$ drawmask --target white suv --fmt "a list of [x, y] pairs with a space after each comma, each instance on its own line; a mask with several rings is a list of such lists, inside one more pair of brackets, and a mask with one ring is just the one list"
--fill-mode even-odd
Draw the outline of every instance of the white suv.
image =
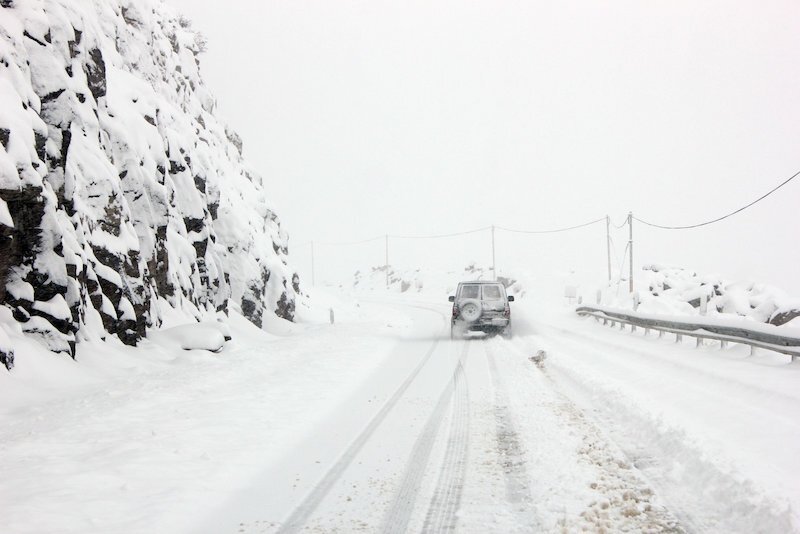
[[506, 295], [505, 287], [500, 282], [486, 281], [459, 282], [455, 296], [450, 296], [449, 301], [453, 303], [451, 326], [451, 339], [462, 336], [470, 331], [484, 332], [489, 335], [501, 334], [505, 337], [511, 337], [511, 312], [509, 303], [514, 301], [514, 297]]

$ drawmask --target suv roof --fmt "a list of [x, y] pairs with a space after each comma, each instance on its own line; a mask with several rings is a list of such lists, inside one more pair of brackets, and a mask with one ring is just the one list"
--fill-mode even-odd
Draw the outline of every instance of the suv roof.
[[498, 281], [478, 280], [476, 281], [467, 281], [459, 282], [459, 285], [468, 284], [498, 284], [502, 285], [502, 283]]

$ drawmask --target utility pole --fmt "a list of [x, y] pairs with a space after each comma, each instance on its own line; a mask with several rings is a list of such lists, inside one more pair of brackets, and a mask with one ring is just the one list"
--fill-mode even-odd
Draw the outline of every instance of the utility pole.
[[628, 220], [629, 228], [629, 252], [630, 256], [629, 269], [629, 292], [632, 293], [634, 292], [634, 286], [633, 271], [634, 261], [633, 238], [633, 230], [632, 226], [633, 218], [632, 212], [629, 212]]
[[388, 233], [385, 236], [385, 264], [386, 288], [389, 289], [389, 246]]
[[608, 275], [609, 285], [611, 284], [612, 276], [611, 254], [610, 221], [610, 216], [607, 215], [606, 219], [607, 239], [606, 238], [607, 244], [607, 251]]
[[493, 278], [496, 282], [497, 278], [496, 270], [495, 253], [495, 227], [493, 224], [491, 228], [492, 250], [492, 264]]
[[316, 286], [315, 285], [315, 274], [314, 253], [314, 243], [312, 239], [311, 244], [311, 267], [312, 287]]

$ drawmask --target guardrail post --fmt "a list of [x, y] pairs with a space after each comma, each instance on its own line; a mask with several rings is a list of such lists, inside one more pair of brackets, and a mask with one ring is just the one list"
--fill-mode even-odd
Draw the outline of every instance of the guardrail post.
[[756, 347], [753, 345], [751, 345], [750, 348], [750, 352], [749, 356], [751, 357], [756, 355]]
[[703, 338], [699, 336], [696, 339], [696, 348], [700, 348], [703, 344]]
[[645, 328], [644, 333], [645, 337], [649, 336], [650, 330], [649, 328]]
[[676, 343], [678, 343], [682, 342], [682, 334], [677, 333], [676, 336]]
[[637, 329], [636, 325], [632, 324], [631, 325], [631, 333], [635, 333], [637, 330]]
[[728, 344], [727, 340], [721, 340], [721, 350], [723, 350], [727, 348]]

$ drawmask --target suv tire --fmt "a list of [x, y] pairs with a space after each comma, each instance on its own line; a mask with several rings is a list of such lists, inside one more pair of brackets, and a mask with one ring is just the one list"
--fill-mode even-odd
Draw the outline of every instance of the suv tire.
[[482, 314], [482, 308], [480, 300], [476, 299], [465, 299], [460, 304], [459, 317], [468, 323], [472, 323], [478, 320]]

